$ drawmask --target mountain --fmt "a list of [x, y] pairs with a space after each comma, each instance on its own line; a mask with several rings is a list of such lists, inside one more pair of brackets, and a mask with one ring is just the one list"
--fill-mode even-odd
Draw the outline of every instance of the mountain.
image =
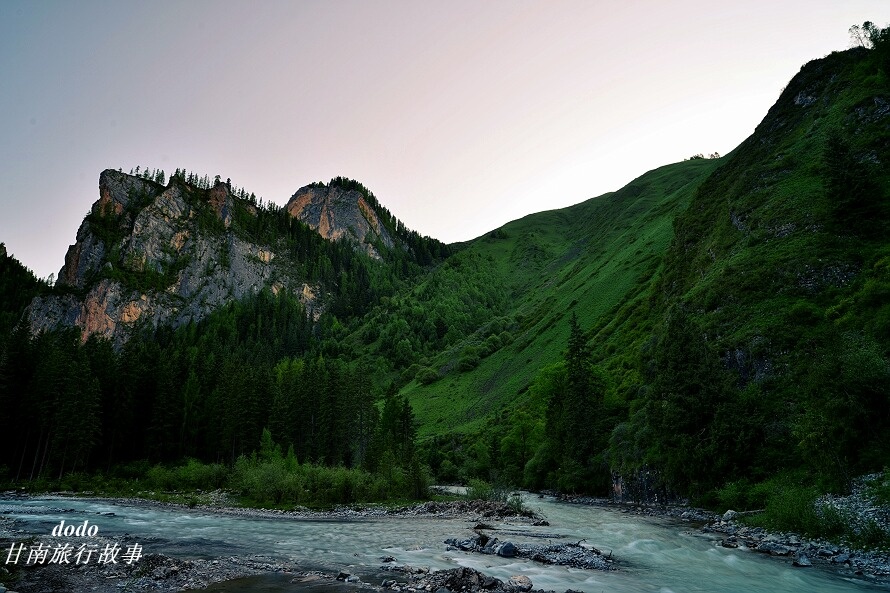
[[[151, 179], [106, 169], [99, 177], [99, 195], [69, 248], [54, 293], [36, 298], [27, 311], [28, 322], [33, 332], [78, 326], [84, 339], [94, 334], [111, 339], [119, 347], [137, 328], [169, 325], [174, 328], [203, 319], [213, 310], [264, 290], [287, 294], [299, 300], [314, 320], [331, 306], [338, 312], [360, 310], [367, 295], [371, 264], [349, 253], [352, 243], [375, 260], [391, 253], [398, 244], [399, 253], [389, 259], [410, 259], [420, 242], [442, 250], [442, 244], [407, 230], [375, 201], [371, 193], [344, 186], [348, 180], [342, 179], [328, 187], [321, 183], [298, 190], [283, 211], [271, 204], [260, 208], [254, 200], [234, 195], [229, 185], [218, 181], [210, 188], [187, 183], [184, 176], [173, 175], [165, 186]], [[346, 297], [342, 274], [357, 274], [358, 294]], [[395, 234], [400, 230], [409, 243]]]
[[[394, 468], [385, 448], [397, 443], [403, 475], [420, 476], [419, 458], [443, 481], [481, 478], [537, 488], [603, 492], [613, 486], [635, 498], [693, 495], [745, 508], [763, 508], [769, 495], [799, 483], [841, 490], [852, 476], [881, 469], [890, 455], [890, 173], [890, 86], [882, 52], [858, 48], [809, 62], [791, 81], [750, 137], [722, 159], [695, 158], [649, 171], [619, 190], [562, 210], [531, 214], [466, 243], [448, 246], [407, 229], [362, 184], [342, 177], [298, 189], [285, 208], [260, 205], [223, 183], [194, 185], [177, 173], [168, 184], [112, 171], [102, 173], [99, 199], [81, 227], [54, 289], [39, 289], [26, 315], [32, 330], [76, 326], [81, 341], [92, 333], [112, 338], [117, 354], [93, 339], [78, 347], [48, 332], [33, 339], [14, 333], [0, 362], [0, 398], [15, 409], [20, 426], [41, 426], [5, 463], [26, 457], [86, 467], [91, 447], [110, 446], [125, 425], [133, 438], [114, 460], [234, 459], [254, 449], [263, 429], [302, 460]], [[36, 404], [18, 404], [14, 393], [28, 393], [50, 409], [58, 385], [68, 374], [77, 378], [67, 393], [101, 391], [95, 441], [81, 441], [77, 461], [45, 455], [65, 420], [43, 419]], [[176, 434], [160, 446], [157, 435]], [[374, 426], [391, 426], [382, 437]]]
[[[890, 87], [880, 51], [858, 48], [811, 61], [791, 80], [759, 126], [696, 191], [688, 208], [674, 222], [674, 236], [647, 304], [627, 313], [657, 320], [654, 342], [642, 358], [641, 387], [624, 434], [613, 443], [613, 453], [630, 467], [660, 466], [670, 481], [684, 489], [705, 489], [732, 476], [758, 480], [782, 468], [802, 468], [826, 483], [845, 484], [857, 473], [880, 468], [890, 451], [890, 282], [890, 219]], [[630, 322], [603, 328], [594, 340], [620, 351], [635, 332]]]
[[333, 241], [347, 241], [377, 261], [386, 260], [392, 265], [397, 259], [422, 266], [430, 266], [451, 254], [453, 250], [439, 241], [409, 229], [378, 201], [375, 195], [366, 187], [358, 181], [344, 177], [335, 177], [327, 184], [320, 182], [313, 183], [298, 190], [286, 204], [285, 210], [314, 229], [324, 238]]
[[[858, 177], [871, 185], [860, 200], [876, 206], [886, 200], [887, 124], [889, 111], [885, 83], [863, 75], [869, 53], [860, 48], [811, 62], [794, 78], [751, 137], [729, 155], [717, 160], [697, 159], [655, 169], [620, 190], [566, 209], [531, 215], [471, 242], [461, 255], [488, 258], [512, 300], [504, 309], [515, 325], [519, 340], [466, 375], [452, 373], [446, 384], [407, 387], [422, 417], [429, 409], [431, 422], [421, 424], [433, 433], [478, 423], [499, 402], [514, 400], [527, 390], [536, 369], [560, 359], [571, 309], [590, 330], [595, 356], [608, 368], [618, 393], [640, 384], [639, 351], [654, 333], [668, 308], [684, 303], [723, 355], [737, 351], [744, 368], [733, 368], [746, 378], [776, 364], [752, 354], [749, 340], [783, 334], [799, 324], [785, 316], [810, 310], [795, 297], [817, 298], [831, 292], [841, 301], [874, 273], [874, 265], [885, 243], [886, 204], [866, 215], [831, 204], [826, 191], [828, 138], [833, 132], [853, 141], [844, 168], [861, 171]], [[452, 407], [446, 410], [429, 401], [428, 394], [449, 399]], [[447, 368], [448, 356], [439, 358]]]
[[[819, 480], [823, 487], [839, 488], [856, 474], [881, 468], [890, 452], [890, 269], [888, 169], [890, 158], [890, 88], [875, 51], [858, 48], [811, 61], [793, 78], [751, 136], [723, 159], [696, 159], [650, 171], [621, 190], [564, 210], [530, 215], [475, 240], [414, 287], [390, 299], [384, 313], [369, 313], [359, 337], [389, 360], [398, 360], [393, 335], [416, 351], [411, 367], [402, 362], [403, 391], [416, 411], [434, 471], [452, 479], [495, 472], [513, 483], [577, 489], [610, 470], [624, 476], [625, 491], [644, 491], [644, 480], [685, 493], [703, 493], [724, 483], [757, 482], [783, 471], [803, 471], [794, 481]], [[546, 418], [565, 381], [563, 360], [573, 314], [586, 329], [591, 361], [605, 375], [605, 388], [588, 430], [597, 433], [596, 456], [577, 460], [547, 448], [555, 425]], [[474, 320], [462, 337], [437, 341], [430, 325], [469, 317]], [[485, 291], [492, 283], [504, 289], [500, 300]], [[583, 469], [572, 475], [550, 469], [574, 465]], [[463, 306], [462, 316], [441, 305], [450, 302]]]
[[106, 169], [99, 178], [99, 197], [78, 230], [76, 242], [69, 247], [57, 283], [57, 294], [37, 298], [28, 309], [28, 320], [33, 332], [74, 325], [80, 327], [84, 339], [96, 333], [121, 344], [137, 324], [178, 326], [200, 319], [215, 308], [267, 288], [275, 292], [286, 291], [297, 296], [316, 317], [323, 309], [320, 284], [301, 273], [288, 253], [270, 245], [258, 243], [242, 230], [237, 220], [257, 215], [256, 207], [233, 196], [227, 185], [219, 183], [203, 191], [173, 176], [166, 187], [149, 180]]

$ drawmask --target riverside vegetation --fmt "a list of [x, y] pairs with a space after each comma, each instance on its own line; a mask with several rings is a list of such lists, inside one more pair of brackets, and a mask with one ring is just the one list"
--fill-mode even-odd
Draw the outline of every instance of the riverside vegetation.
[[[287, 259], [254, 291], [180, 323], [134, 323], [126, 340], [112, 341], [65, 327], [33, 334], [21, 320], [32, 297], [77, 299], [103, 281], [153, 298], [175, 285], [195, 260], [169, 252], [159, 269], [141, 269], [123, 253], [135, 229], [123, 213], [94, 208], [82, 229], [104, 253], [94, 274], [73, 284], [41, 282], [4, 251], [0, 257], [0, 431], [5, 437], [0, 477], [14, 488], [167, 490], [230, 489], [252, 504], [307, 505], [424, 497], [429, 481], [494, 483], [606, 495], [619, 478], [623, 497], [634, 500], [686, 497], [713, 508], [766, 509], [756, 520], [773, 528], [887, 544], [884, 530], [845, 533], [843, 516], [820, 514], [815, 499], [824, 492], [844, 493], [859, 475], [884, 471], [890, 455], [890, 169], [890, 30], [867, 24], [857, 30], [864, 45], [808, 63], [790, 82], [754, 133], [731, 153], [719, 158], [695, 158], [647, 172], [624, 188], [566, 209], [526, 216], [467, 243], [447, 246], [408, 230], [361, 184], [341, 177], [312, 187], [360, 194], [394, 245], [370, 236], [378, 259], [348, 240], [328, 241], [284, 210], [224, 184], [178, 170], [168, 182], [162, 172], [114, 176], [122, 186], [143, 188], [126, 206], [139, 215], [172, 185], [195, 215], [188, 222], [221, 244], [249, 243]], [[223, 250], [205, 266], [213, 278], [233, 269], [232, 250]], [[280, 287], [298, 281], [318, 289], [317, 302]], [[216, 218], [211, 204], [224, 193], [233, 215]], [[887, 475], [870, 486], [876, 501], [887, 502]], [[182, 295], [175, 306], [192, 306]]]

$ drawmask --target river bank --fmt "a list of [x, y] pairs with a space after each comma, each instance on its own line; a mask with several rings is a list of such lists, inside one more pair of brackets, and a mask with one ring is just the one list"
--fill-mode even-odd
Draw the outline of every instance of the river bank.
[[[559, 495], [557, 499], [564, 503], [613, 508], [623, 513], [649, 517], [665, 517], [688, 523], [693, 530], [712, 537], [716, 546], [762, 554], [801, 569], [817, 566], [847, 576], [864, 577], [877, 583], [890, 584], [890, 551], [869, 549], [823, 538], [809, 538], [793, 532], [773, 531], [746, 524], [744, 518], [752, 514], [728, 510], [721, 514], [684, 505], [644, 505], [629, 503], [616, 503], [604, 498]], [[890, 514], [887, 509], [875, 505], [865, 494], [864, 483], [866, 478], [853, 485], [852, 492], [846, 496], [825, 496], [819, 499], [818, 504], [828, 506], [843, 513], [849, 521], [864, 524], [875, 521], [879, 528], [890, 532]]]

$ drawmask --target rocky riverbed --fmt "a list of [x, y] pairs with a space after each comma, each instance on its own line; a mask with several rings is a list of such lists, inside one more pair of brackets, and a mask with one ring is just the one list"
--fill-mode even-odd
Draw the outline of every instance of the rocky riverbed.
[[396, 581], [384, 581], [384, 588], [397, 592], [416, 593], [424, 592], [441, 593], [459, 592], [464, 593], [545, 593], [540, 590], [534, 589], [534, 585], [529, 577], [522, 575], [513, 576], [506, 581], [488, 576], [472, 568], [462, 567], [430, 573], [423, 573], [411, 575], [403, 584]]
[[[703, 527], [703, 531], [720, 535], [718, 545], [731, 548], [742, 548], [786, 559], [796, 566], [805, 568], [816, 564], [825, 565], [845, 573], [872, 578], [884, 582], [890, 581], [890, 552], [880, 550], [866, 549], [842, 542], [834, 542], [823, 539], [808, 539], [793, 533], [771, 533], [759, 528], [747, 526], [742, 522], [743, 514], [728, 509], [722, 516], [716, 518]], [[872, 497], [867, 486], [869, 482], [880, 478], [880, 473], [859, 478], [853, 482], [850, 494], [844, 496], [828, 495], [818, 498], [815, 504], [817, 513], [834, 512], [857, 533], [866, 530], [876, 530], [890, 535], [890, 509], [880, 504]]]
[[[745, 524], [744, 517], [753, 513], [728, 510], [721, 514], [680, 504], [646, 505], [624, 503], [616, 504], [607, 499], [576, 496], [557, 496], [562, 501], [568, 503], [616, 508], [622, 512], [641, 516], [668, 517], [689, 523], [701, 533], [715, 536], [715, 545], [764, 554], [802, 569], [816, 565], [845, 574], [868, 578], [881, 583], [890, 583], [890, 555], [887, 551], [862, 549], [842, 542], [834, 542], [823, 539], [809, 539], [796, 533], [772, 532]], [[869, 482], [880, 478], [880, 474], [861, 476], [853, 482], [850, 494], [844, 496], [826, 495], [816, 501], [817, 512], [823, 512], [827, 508], [837, 511], [851, 524], [880, 529], [890, 535], [890, 509], [877, 503], [869, 494], [866, 486]]]
[[[432, 571], [384, 556], [380, 558], [379, 571], [362, 569], [361, 576], [349, 574], [348, 561], [342, 565], [345, 573], [304, 572], [312, 566], [298, 565], [289, 558], [255, 555], [217, 550], [200, 559], [184, 559], [156, 553], [146, 554], [137, 563], [100, 566], [60, 566], [14, 567], [20, 577], [14, 588], [20, 593], [47, 593], [51, 591], [141, 592], [198, 589], [211, 584], [254, 575], [276, 575], [285, 582], [340, 582], [347, 586], [387, 592], [416, 593], [476, 592], [517, 593], [534, 589], [534, 584], [523, 578], [511, 579], [500, 573], [500, 580], [466, 569]], [[465, 525], [474, 535], [440, 542], [443, 552], [449, 547], [483, 555], [524, 558], [544, 564], [611, 570], [622, 564], [599, 552], [590, 542], [559, 541], [566, 537], [533, 527], [548, 527], [546, 520], [510, 505], [480, 501], [431, 502], [396, 508], [337, 508], [321, 513], [302, 508], [286, 511], [249, 509], [224, 506], [222, 495], [216, 503], [197, 505], [200, 512], [268, 519], [291, 517], [313, 519], [366, 519], [386, 517], [441, 517]], [[842, 573], [873, 578], [884, 583], [890, 581], [890, 559], [885, 554], [851, 549], [840, 545], [802, 538], [794, 534], [771, 533], [745, 525], [737, 514], [727, 513], [720, 515], [683, 506], [659, 507], [608, 504], [605, 500], [575, 498], [569, 502], [605, 506], [631, 515], [668, 517], [690, 524], [689, 532], [707, 535], [716, 545], [765, 554], [807, 572], [809, 565], [819, 565]], [[4, 559], [12, 542], [26, 542], [28, 546], [52, 543], [51, 538], [34, 537], [19, 529], [15, 520], [0, 517], [0, 552]], [[874, 507], [860, 500], [833, 498], [831, 504], [860, 509], [866, 514], [875, 515]], [[130, 499], [114, 501], [129, 505], [183, 509], [184, 505]], [[129, 536], [99, 537], [96, 545], [116, 544], [124, 548], [131, 543]], [[58, 511], [67, 513], [65, 498], [53, 499]], [[0, 582], [10, 586], [10, 579], [0, 571]]]
[[[361, 582], [357, 576], [344, 573], [307, 572], [286, 558], [254, 555], [227, 555], [206, 559], [183, 559], [156, 553], [148, 554], [128, 563], [119, 554], [116, 562], [96, 563], [98, 552], [108, 547], [117, 547], [122, 552], [137, 542], [129, 535], [113, 538], [100, 535], [90, 538], [90, 546], [97, 550], [90, 563], [78, 564], [71, 551], [67, 562], [50, 562], [47, 557], [41, 562], [29, 562], [28, 555], [32, 548], [52, 549], [60, 542], [56, 538], [25, 533], [12, 518], [0, 517], [0, 550], [5, 558], [17, 545], [24, 544], [23, 553], [16, 564], [7, 564], [16, 574], [0, 573], [0, 583], [15, 583], [15, 593], [53, 593], [61, 591], [90, 591], [98, 593], [137, 592], [160, 592], [202, 589], [211, 584], [256, 575], [293, 575], [294, 582], [305, 583], [312, 581], [340, 581], [366, 589], [394, 591], [437, 591], [447, 581], [461, 586], [454, 590], [466, 593], [479, 590], [506, 593], [532, 590], [528, 577], [517, 577], [516, 582], [504, 582], [481, 577], [474, 571], [442, 575], [419, 568], [395, 564], [392, 558], [381, 558], [380, 572], [392, 572], [395, 577], [376, 584]], [[285, 511], [244, 508], [226, 506], [225, 494], [216, 494], [202, 505], [184, 505], [139, 499], [102, 499], [108, 502], [140, 507], [193, 508], [222, 515], [268, 519], [294, 518], [343, 520], [388, 517], [435, 517], [463, 519], [471, 524], [485, 520], [495, 522], [508, 518], [514, 525], [542, 523], [541, 518], [526, 510], [498, 502], [467, 500], [425, 503], [394, 508], [378, 507], [365, 508], [338, 507], [322, 512], [300, 508]], [[49, 511], [68, 514], [64, 499], [58, 499], [58, 507]], [[5, 585], [0, 584], [0, 593], [6, 593]], [[15, 497], [15, 493], [4, 493], [7, 498]]]

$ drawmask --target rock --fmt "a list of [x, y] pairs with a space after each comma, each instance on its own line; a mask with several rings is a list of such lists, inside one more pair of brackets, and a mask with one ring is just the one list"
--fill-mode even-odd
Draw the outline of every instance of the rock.
[[448, 589], [444, 587], [441, 587], [436, 590], [436, 593], [451, 593]]
[[720, 543], [720, 546], [726, 548], [732, 548], [734, 549], [739, 547], [738, 540], [734, 537], [733, 537], [723, 539]]
[[491, 589], [496, 587], [500, 582], [499, 580], [489, 576], [485, 576], [479, 586], [484, 589]]
[[842, 553], [832, 557], [831, 561], [834, 563], [842, 564], [850, 561], [850, 555], [846, 553]]
[[793, 565], [799, 567], [811, 567], [812, 563], [806, 555], [799, 555], [793, 560]]
[[347, 573], [342, 571], [336, 576], [336, 580], [345, 582], [351, 576], [350, 573]]
[[532, 523], [533, 526], [550, 526], [549, 522], [545, 520], [541, 519]]
[[496, 552], [498, 556], [510, 558], [515, 557], [517, 553], [517, 549], [515, 545], [511, 542], [507, 541], [498, 547]]
[[[511, 558], [526, 558], [542, 563], [583, 569], [614, 570], [613, 560], [610, 553], [608, 558], [595, 548], [583, 546], [577, 543], [541, 545], [525, 544], [518, 546], [511, 542], [500, 542], [495, 538], [488, 538], [483, 534], [477, 534], [475, 538], [462, 541], [451, 539], [444, 541], [449, 547], [456, 547], [461, 550], [487, 554], [496, 554], [502, 557]], [[480, 544], [484, 541], [485, 545]]]
[[754, 548], [757, 552], [767, 553], [771, 555], [782, 556], [786, 556], [792, 553], [792, 549], [788, 547], [778, 543], [770, 541], [763, 541]]
[[330, 240], [353, 240], [357, 250], [362, 250], [375, 259], [383, 259], [372, 243], [379, 242], [389, 248], [393, 247], [395, 242], [377, 214], [359, 190], [347, 189], [333, 184], [325, 187], [307, 186], [297, 191], [290, 199], [285, 208], [291, 215], [307, 224], [314, 229], [322, 236]]
[[496, 529], [492, 526], [486, 523], [479, 522], [472, 528], [475, 530], [493, 530]]
[[738, 517], [738, 513], [736, 511], [732, 510], [728, 510], [723, 514], [722, 519], [725, 521], [730, 521], [734, 520]]
[[[498, 538], [492, 538], [486, 540], [480, 551], [486, 554], [493, 554], [497, 553], [498, 546], [500, 546]], [[480, 543], [482, 543], [482, 538], [479, 539]]]
[[511, 576], [508, 582], [508, 586], [513, 589], [523, 592], [527, 592], [531, 590], [533, 586], [532, 582], [529, 577], [522, 575], [517, 576]]

